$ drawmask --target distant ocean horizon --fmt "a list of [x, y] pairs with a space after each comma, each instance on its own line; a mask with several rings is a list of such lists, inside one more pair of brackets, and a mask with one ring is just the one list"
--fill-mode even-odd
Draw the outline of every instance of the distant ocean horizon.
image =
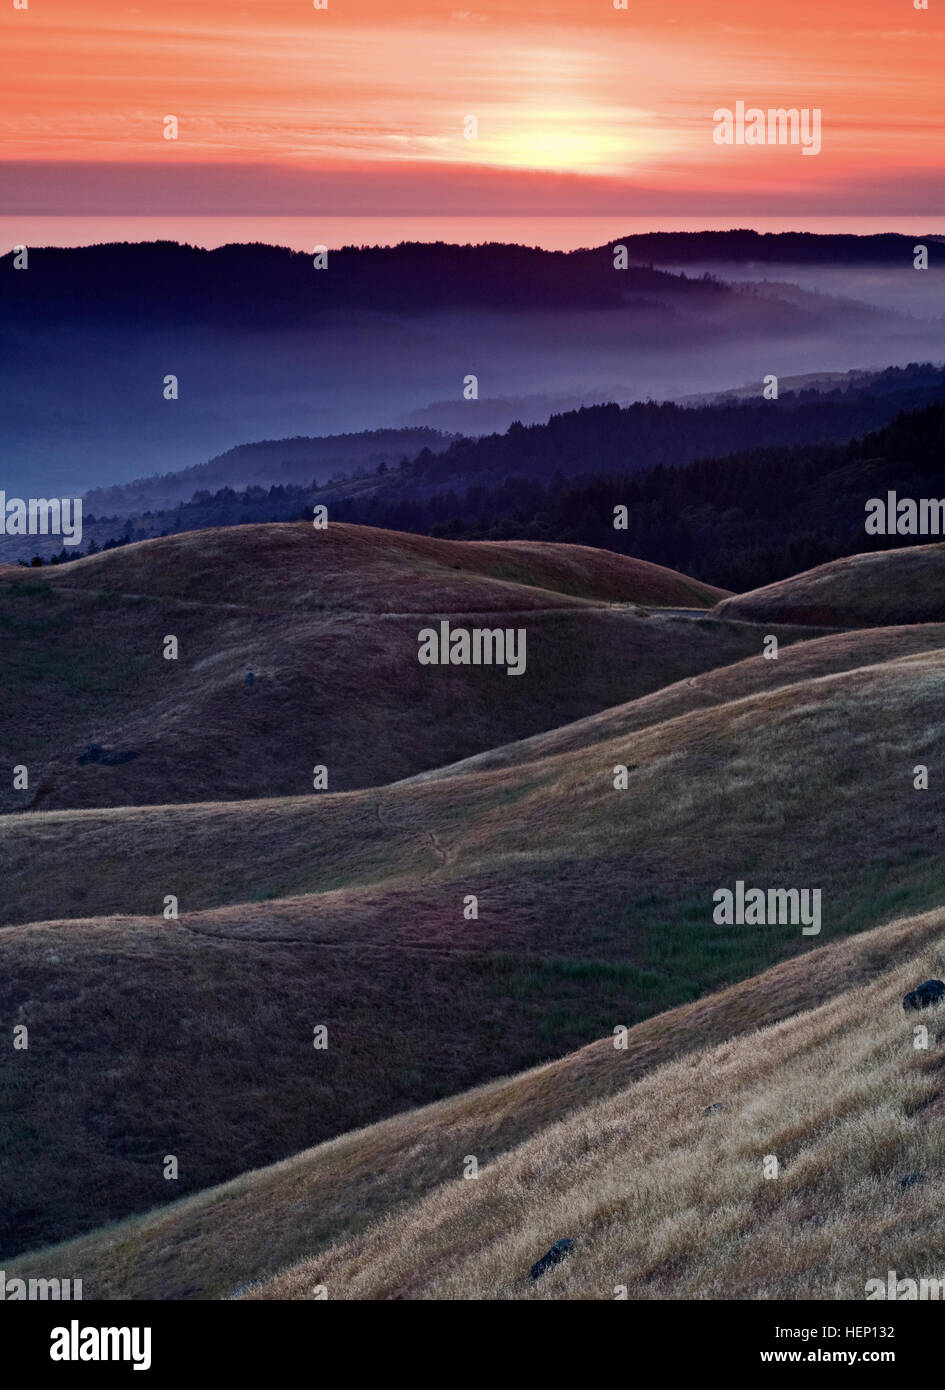
[[317, 244], [333, 249], [348, 245], [395, 245], [403, 241], [471, 244], [505, 242], [565, 251], [608, 244], [623, 236], [653, 232], [752, 229], [762, 232], [800, 232], [866, 235], [884, 233], [945, 236], [945, 216], [830, 216], [787, 218], [732, 215], [704, 217], [550, 216], [467, 217], [373, 216], [161, 216], [28, 215], [0, 217], [0, 254], [7, 254], [15, 245], [68, 247], [113, 242], [175, 241], [208, 249], [230, 243], [267, 243], [310, 253]]

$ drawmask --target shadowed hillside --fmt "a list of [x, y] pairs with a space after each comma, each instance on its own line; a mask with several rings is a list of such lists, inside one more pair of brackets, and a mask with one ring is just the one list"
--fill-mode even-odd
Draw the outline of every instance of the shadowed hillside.
[[936, 622], [945, 618], [945, 542], [857, 555], [840, 559], [779, 582], [721, 602], [714, 611], [716, 616], [756, 622], [774, 622], [850, 628]]
[[[630, 1028], [625, 1050], [616, 1050], [610, 1037], [535, 1070], [487, 1085], [353, 1133], [155, 1212], [7, 1263], [8, 1276], [38, 1274], [83, 1277], [88, 1296], [102, 1298], [221, 1298], [240, 1286], [261, 1281], [286, 1265], [324, 1250], [332, 1242], [358, 1236], [386, 1218], [399, 1234], [415, 1218], [417, 1205], [433, 1192], [453, 1193], [466, 1154], [474, 1153], [485, 1172], [554, 1125], [579, 1126], [589, 1106], [618, 1095], [625, 1112], [629, 1087], [661, 1066], [684, 1057], [689, 1068], [698, 1067], [706, 1105], [723, 1095], [722, 1084], [705, 1079], [701, 1053], [735, 1038], [748, 1038], [758, 1048], [758, 1030], [843, 997], [843, 993], [885, 974], [909, 956], [925, 956], [925, 964], [903, 969], [907, 982], [934, 964], [945, 933], [945, 912], [938, 910], [819, 948], [699, 1002], [672, 1010]], [[316, 1280], [321, 1260], [277, 1282], [273, 1290], [301, 1297]], [[685, 1112], [691, 1134], [698, 1134], [698, 1109]], [[938, 1064], [941, 1045], [935, 1040], [929, 1061]], [[479, 1206], [471, 1184], [466, 1188], [474, 1214]], [[536, 1230], [526, 1239], [541, 1244]]]

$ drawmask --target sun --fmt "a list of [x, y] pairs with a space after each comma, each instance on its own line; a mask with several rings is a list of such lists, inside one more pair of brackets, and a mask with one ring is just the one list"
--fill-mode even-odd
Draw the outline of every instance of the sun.
[[631, 137], [596, 127], [597, 123], [577, 129], [557, 116], [552, 119], [490, 138], [480, 138], [478, 152], [482, 160], [496, 166], [525, 170], [565, 173], [603, 173], [622, 172], [628, 168], [639, 151]]

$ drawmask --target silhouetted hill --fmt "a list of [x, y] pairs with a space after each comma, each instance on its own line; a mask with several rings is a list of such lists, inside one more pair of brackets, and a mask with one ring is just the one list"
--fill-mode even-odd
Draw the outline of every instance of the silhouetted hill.
[[104, 244], [77, 248], [38, 248], [31, 253], [29, 274], [14, 271], [12, 252], [0, 259], [5, 314], [10, 324], [126, 323], [140, 327], [197, 324], [201, 327], [297, 328], [332, 310], [404, 313], [449, 308], [484, 310], [598, 309], [620, 307], [630, 297], [658, 292], [723, 302], [733, 295], [725, 285], [636, 266], [616, 275], [610, 248], [569, 253], [495, 243], [478, 246], [403, 243], [395, 247], [349, 247], [329, 253], [327, 269], [315, 271], [312, 256], [264, 244], [231, 244], [211, 250], [170, 242]]
[[748, 229], [734, 229], [724, 231], [658, 232], [627, 236], [616, 240], [627, 246], [630, 259], [646, 264], [725, 263], [761, 263], [786, 265], [911, 266], [914, 248], [919, 242], [940, 248], [945, 263], [945, 248], [942, 237], [936, 234], [909, 236], [891, 233], [867, 235], [821, 234], [802, 232], [761, 233]]
[[[531, 429], [518, 428], [480, 441], [459, 441], [437, 457], [427, 450], [401, 469], [347, 487], [224, 489], [150, 518], [96, 520], [86, 530], [98, 543], [216, 525], [310, 517], [313, 503], [324, 502], [333, 520], [456, 539], [539, 540], [589, 545], [649, 560], [735, 592], [757, 588], [843, 556], [928, 541], [930, 537], [868, 536], [864, 529], [866, 501], [893, 489], [903, 496], [926, 497], [945, 492], [938, 481], [945, 442], [945, 403], [938, 373], [929, 370], [916, 385], [906, 373], [901, 394], [816, 396], [807, 409], [788, 401], [683, 409], [674, 405], [588, 408]], [[696, 460], [679, 466], [604, 469], [568, 479], [560, 468], [546, 478], [522, 476], [531, 465], [617, 459], [632, 446], [636, 424], [650, 425], [654, 438], [662, 434], [669, 457], [696, 453]], [[786, 436], [819, 428], [849, 429], [856, 420], [887, 417], [907, 398], [931, 401], [918, 410], [899, 412], [889, 424], [842, 443], [813, 443], [791, 448], [761, 447], [780, 426]], [[473, 477], [478, 466], [493, 468], [500, 481], [436, 489], [437, 470], [459, 466], [460, 459]], [[755, 441], [731, 453], [700, 457], [698, 438], [724, 437], [726, 429]], [[0, 543], [0, 559], [24, 558], [37, 542], [13, 537]], [[614, 507], [627, 507], [627, 529], [614, 529]]]
[[[510, 538], [551, 539], [612, 549], [695, 575], [704, 582], [743, 592], [850, 554], [927, 543], [930, 537], [866, 535], [866, 501], [892, 490], [912, 498], [944, 495], [945, 403], [940, 398], [921, 410], [903, 413], [887, 426], [843, 444], [814, 444], [791, 448], [748, 448], [721, 457], [700, 459], [683, 467], [657, 467], [644, 472], [621, 471], [568, 480], [559, 475], [547, 481], [509, 477], [494, 487], [474, 486], [421, 502], [389, 495], [335, 502], [331, 514], [345, 520], [399, 526], [458, 539]], [[614, 507], [627, 506], [627, 530], [614, 530]]]
[[676, 275], [652, 268], [655, 263], [722, 262], [862, 266], [911, 264], [915, 238], [892, 234], [859, 237], [735, 230], [726, 232], [653, 233], [614, 239], [628, 248], [630, 267], [615, 275], [611, 245], [565, 252], [499, 243], [460, 246], [443, 243], [402, 243], [394, 247], [347, 247], [329, 252], [327, 270], [314, 271], [312, 255], [263, 244], [230, 244], [211, 250], [171, 242], [113, 243], [74, 248], [34, 248], [29, 275], [14, 271], [12, 251], [0, 259], [5, 314], [9, 323], [124, 322], [141, 325], [266, 326], [300, 325], [331, 309], [405, 312], [464, 307], [476, 310], [597, 309], [620, 306], [631, 296], [670, 294], [724, 302], [735, 293], [721, 282]]
[[552, 416], [547, 424], [524, 426], [513, 424], [506, 432], [479, 439], [458, 438], [436, 458], [422, 456], [409, 471], [422, 480], [494, 480], [511, 475], [550, 478], [556, 471], [568, 476], [619, 469], [622, 473], [685, 463], [749, 448], [846, 440], [891, 421], [899, 411], [917, 409], [944, 397], [942, 366], [912, 364], [907, 368], [893, 368], [870, 377], [865, 384], [823, 392], [814, 388], [783, 393], [777, 401], [763, 400], [760, 381], [756, 398], [690, 408], [670, 402], [639, 402], [623, 408], [611, 403]]
[[[610, 245], [564, 253], [511, 245], [405, 244], [332, 250], [320, 270], [308, 254], [258, 244], [202, 249], [170, 242], [31, 249], [28, 269], [15, 269], [10, 255], [0, 258], [1, 337], [9, 404], [0, 421], [5, 487], [20, 494], [35, 483], [40, 495], [75, 493], [201, 464], [243, 441], [320, 437], [419, 425], [469, 437], [601, 401], [665, 400], [716, 392], [773, 372], [782, 378], [928, 360], [941, 352], [940, 275], [915, 273], [906, 237], [888, 269], [860, 261], [859, 239], [849, 238], [849, 262], [830, 262], [838, 246], [815, 248], [816, 265], [765, 285], [753, 260], [725, 267], [694, 261], [661, 269], [639, 264], [645, 245], [620, 268]], [[744, 440], [710, 440], [700, 454], [743, 447]]]
[[128, 516], [149, 508], [160, 508], [191, 499], [196, 490], [253, 484], [258, 487], [265, 481], [275, 486], [289, 482], [328, 481], [336, 472], [375, 473], [380, 465], [391, 465], [426, 448], [435, 454], [447, 446], [452, 437], [432, 428], [420, 427], [394, 430], [379, 430], [323, 437], [298, 436], [289, 439], [265, 440], [236, 446], [202, 464], [114, 486], [89, 490], [84, 503], [92, 513]]

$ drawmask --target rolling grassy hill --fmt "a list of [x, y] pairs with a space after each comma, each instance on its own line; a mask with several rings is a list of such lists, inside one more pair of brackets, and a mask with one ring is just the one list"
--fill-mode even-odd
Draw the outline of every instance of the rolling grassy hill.
[[[336, 524], [321, 532], [299, 523], [189, 533], [132, 545], [52, 568], [0, 570], [0, 618], [5, 670], [0, 742], [10, 763], [29, 767], [29, 788], [18, 791], [6, 776], [0, 785], [0, 811], [144, 804], [300, 795], [312, 789], [314, 765], [326, 765], [331, 791], [379, 785], [572, 720], [757, 650], [758, 635], [740, 624], [650, 624], [627, 604], [709, 608], [722, 592], [659, 567], [583, 547], [521, 542], [462, 544]], [[529, 661], [520, 678], [488, 667], [422, 668], [417, 659], [419, 629], [447, 615], [454, 626], [527, 627]], [[164, 659], [164, 638], [178, 637], [178, 660]], [[92, 743], [104, 749], [103, 760], [78, 762]]]
[[848, 628], [936, 622], [945, 618], [945, 542], [858, 554], [833, 561], [787, 579], [721, 601], [713, 612], [718, 616], [754, 622], [812, 624], [823, 627]]
[[796, 645], [779, 649], [777, 659], [758, 659], [757, 652], [739, 662], [679, 681], [649, 695], [550, 731], [476, 755], [461, 762], [417, 774], [415, 781], [426, 781], [539, 761], [545, 758], [613, 739], [617, 734], [630, 733], [685, 714], [753, 694], [913, 654], [945, 647], [945, 624], [927, 624], [842, 633], [796, 642], [796, 630], [787, 629]]
[[45, 570], [42, 577], [56, 586], [247, 607], [263, 611], [410, 613], [462, 611], [525, 610], [575, 602], [613, 601], [710, 607], [722, 592], [656, 565], [585, 547], [518, 541], [467, 544], [360, 526], [330, 523], [322, 531], [304, 522], [207, 529], [146, 541], [87, 557], [57, 571]]
[[[821, 944], [945, 901], [945, 874], [938, 848], [943, 792], [939, 773], [945, 653], [920, 632], [912, 655], [892, 637], [866, 633], [867, 665], [856, 665], [852, 634], [837, 645], [835, 675], [823, 651], [800, 680], [739, 695], [738, 679], [717, 678], [727, 700], [626, 732], [624, 711], [614, 713], [616, 735], [520, 766], [375, 789], [248, 802], [34, 813], [5, 817], [0, 950], [0, 1016], [30, 1024], [31, 1050], [0, 1057], [3, 1110], [10, 1118], [0, 1251], [6, 1254], [167, 1201], [162, 1155], [180, 1157], [179, 1192], [193, 1191], [379, 1119], [532, 1065], [724, 987]], [[712, 923], [712, 893], [737, 881], [822, 890], [823, 934], [804, 938], [798, 926], [726, 927]], [[312, 1029], [329, 1026], [329, 1050], [313, 1050]], [[180, 919], [161, 917], [167, 894], [179, 897]], [[913, 768], [929, 765], [929, 790], [915, 790]], [[629, 768], [627, 789], [614, 790], [613, 767]], [[463, 917], [468, 894], [478, 896], [478, 920]]]
[[[607, 1280], [632, 1284], [632, 1297], [651, 1296], [692, 1270], [703, 1293], [706, 1234], [719, 1235], [709, 1210], [721, 1181], [741, 1210], [722, 1234], [732, 1243], [768, 1238], [758, 1223], [795, 1220], [805, 1262], [784, 1261], [793, 1297], [814, 1296], [824, 1246], [815, 1236], [832, 1219], [830, 1251], [853, 1248], [870, 1272], [878, 1255], [905, 1274], [919, 1258], [926, 1273], [936, 1273], [919, 1239], [924, 1219], [938, 1223], [941, 1203], [942, 1045], [939, 1012], [922, 1016], [931, 1031], [927, 1053], [910, 1053], [913, 1026], [898, 1009], [899, 994], [945, 962], [945, 910], [936, 910], [820, 947], [696, 1003], [687, 1004], [631, 1027], [624, 1051], [605, 1038], [553, 1062], [351, 1133], [158, 1210], [7, 1262], [7, 1275], [82, 1277], [88, 1298], [221, 1298], [248, 1284], [260, 1285], [262, 1296], [307, 1297], [316, 1283], [329, 1280], [329, 1297], [440, 1296], [460, 1283], [472, 1297], [525, 1295], [524, 1270], [565, 1230], [577, 1241], [577, 1257], [534, 1290], [542, 1294], [612, 1298]], [[847, 1149], [859, 1129], [859, 1215], [870, 1219], [855, 1237], [848, 1216], [828, 1211], [843, 1173], [831, 1172], [823, 1160]], [[758, 1155], [773, 1146], [788, 1160], [786, 1193], [760, 1190]], [[744, 1289], [744, 1279], [761, 1277], [757, 1262], [728, 1266], [733, 1283], [714, 1291], [762, 1297], [765, 1289]], [[936, 1181], [900, 1196], [895, 1178], [921, 1164]], [[460, 1178], [467, 1154], [477, 1155], [482, 1175], [475, 1183]], [[668, 1197], [659, 1198], [654, 1174], [670, 1163]], [[731, 1160], [730, 1176], [709, 1177], [720, 1156]], [[421, 1231], [435, 1243], [432, 1262], [414, 1238]], [[703, 1119], [700, 1110], [721, 1100], [725, 1110]], [[511, 1211], [501, 1195], [507, 1180], [515, 1197]], [[615, 1236], [624, 1239], [619, 1262], [612, 1247]], [[664, 1211], [679, 1197], [676, 1222]], [[877, 1210], [890, 1219], [877, 1231]]]

